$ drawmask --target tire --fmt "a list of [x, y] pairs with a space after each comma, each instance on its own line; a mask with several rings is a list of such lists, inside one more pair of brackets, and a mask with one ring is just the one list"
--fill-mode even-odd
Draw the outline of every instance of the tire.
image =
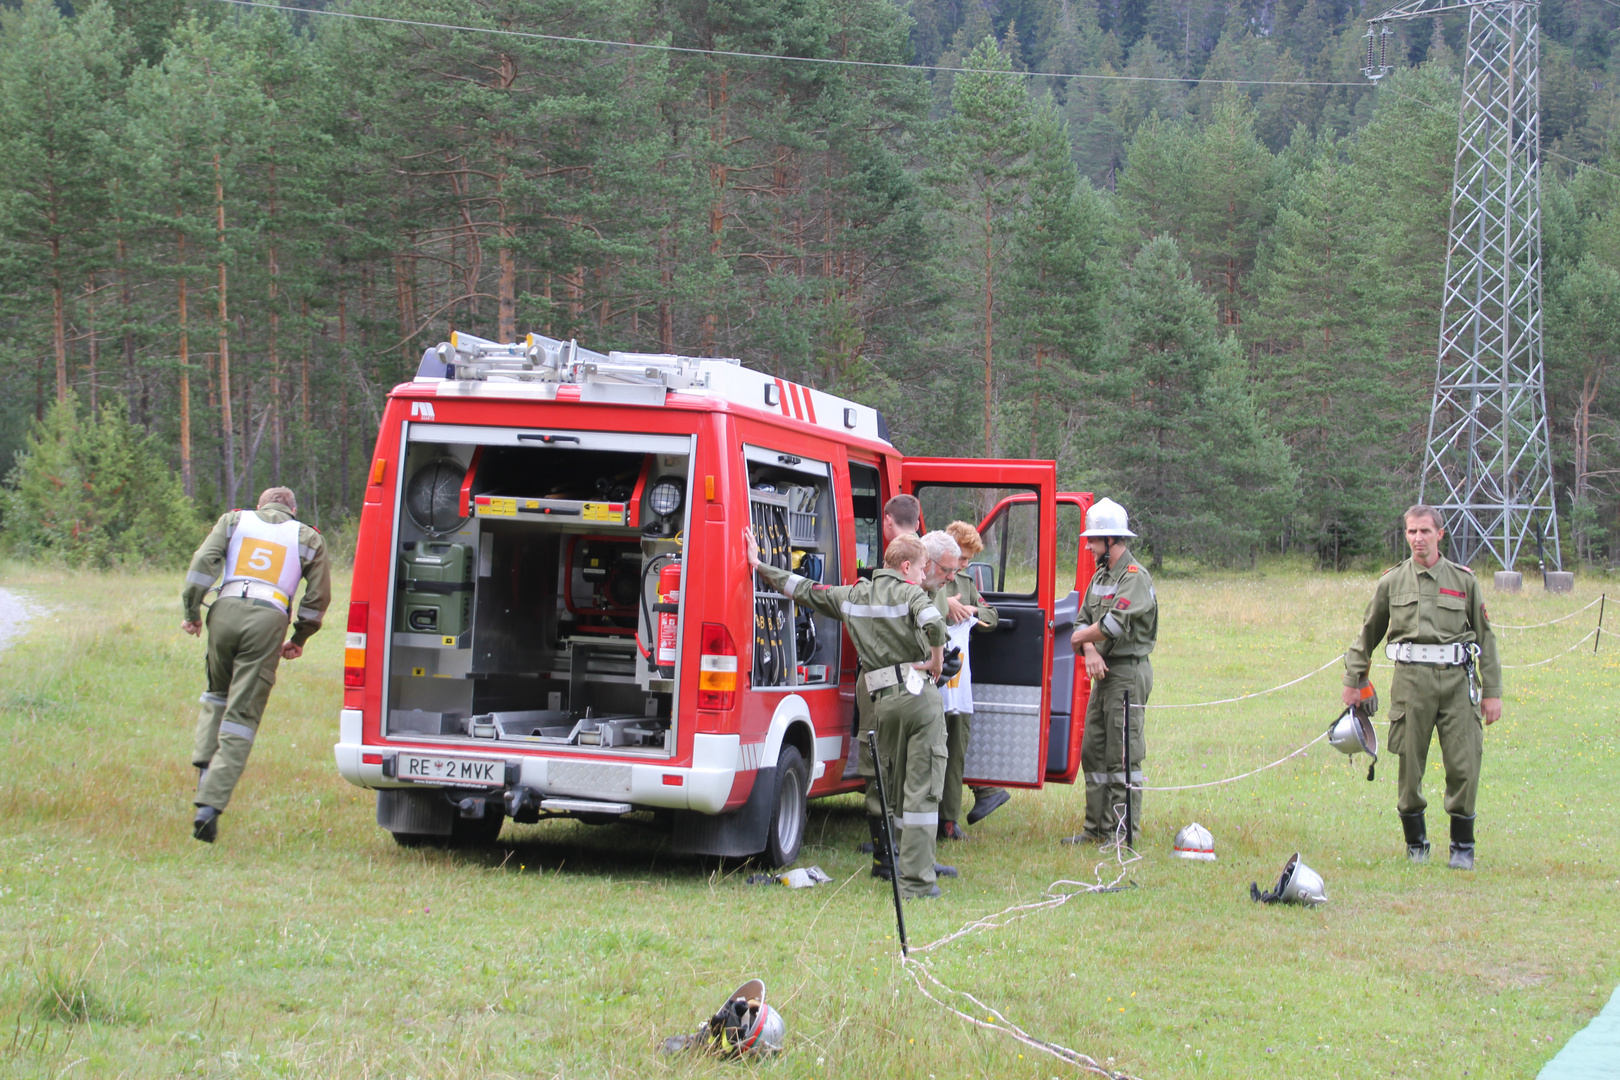
[[776, 772], [776, 790], [772, 805], [766, 848], [762, 856], [771, 868], [788, 866], [797, 860], [804, 838], [808, 815], [807, 798], [809, 783], [809, 770], [798, 749], [785, 743], [780, 750]]

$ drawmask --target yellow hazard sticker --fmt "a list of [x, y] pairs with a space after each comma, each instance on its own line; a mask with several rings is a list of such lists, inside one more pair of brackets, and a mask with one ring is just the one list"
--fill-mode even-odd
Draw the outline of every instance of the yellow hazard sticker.
[[506, 498], [490, 497], [487, 502], [477, 504], [479, 516], [491, 516], [514, 517], [517, 513], [517, 500], [512, 498]]
[[426, 672], [424, 667], [413, 667], [411, 671], [412, 677], [421, 677], [425, 676]]
[[612, 508], [613, 504], [594, 502], [587, 502], [583, 504], [582, 513], [583, 520], [603, 522], [622, 523], [624, 519], [624, 513], [622, 509], [616, 510]]
[[454, 636], [444, 636], [442, 639], [443, 645], [452, 647], [456, 645], [458, 639]]

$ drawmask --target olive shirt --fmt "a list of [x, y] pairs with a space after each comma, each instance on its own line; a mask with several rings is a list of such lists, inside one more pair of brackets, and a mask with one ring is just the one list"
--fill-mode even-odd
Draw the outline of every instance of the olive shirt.
[[864, 670], [871, 671], [897, 664], [906, 664], [930, 660], [931, 647], [944, 645], [947, 637], [946, 624], [923, 589], [905, 580], [898, 572], [885, 568], [876, 570], [871, 579], [844, 586], [827, 586], [779, 568], [762, 564], [757, 572], [772, 587], [791, 596], [796, 603], [843, 622]]
[[1149, 573], [1136, 562], [1128, 548], [1111, 568], [1106, 559], [1100, 562], [1083, 600], [1077, 622], [1077, 631], [1092, 625], [1100, 625], [1105, 636], [1095, 647], [1104, 658], [1139, 658], [1148, 656], [1155, 648], [1157, 628], [1156, 593]]
[[1501, 698], [1502, 690], [1501, 666], [1496, 640], [1490, 625], [1479, 582], [1468, 568], [1442, 557], [1431, 567], [1423, 568], [1411, 557], [1383, 574], [1365, 611], [1363, 626], [1346, 653], [1345, 687], [1357, 687], [1366, 681], [1374, 651], [1387, 634], [1389, 642], [1427, 644], [1477, 643], [1481, 648], [1477, 663], [1483, 698]]
[[[201, 622], [201, 602], [224, 571], [224, 561], [231, 538], [242, 514], [256, 512], [263, 521], [279, 525], [294, 517], [283, 506], [273, 504], [257, 511], [234, 510], [222, 515], [193, 557], [181, 595], [185, 621]], [[304, 588], [296, 613], [291, 642], [301, 647], [319, 628], [331, 598], [329, 561], [321, 534], [310, 525], [299, 523], [299, 555]]]
[[947, 598], [954, 597], [964, 605], [977, 608], [977, 621], [982, 624], [983, 629], [993, 629], [1000, 621], [996, 611], [982, 599], [970, 573], [965, 569], [959, 571], [936, 590], [932, 596], [935, 608], [943, 615], [948, 615]]

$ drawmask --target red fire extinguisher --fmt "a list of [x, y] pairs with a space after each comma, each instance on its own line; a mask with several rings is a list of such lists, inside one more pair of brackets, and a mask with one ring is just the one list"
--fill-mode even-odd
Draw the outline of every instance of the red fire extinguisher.
[[677, 631], [680, 593], [681, 563], [677, 560], [671, 560], [660, 569], [658, 580], [658, 603], [656, 607], [658, 618], [656, 637], [656, 662], [661, 678], [673, 678], [678, 648], [678, 635]]

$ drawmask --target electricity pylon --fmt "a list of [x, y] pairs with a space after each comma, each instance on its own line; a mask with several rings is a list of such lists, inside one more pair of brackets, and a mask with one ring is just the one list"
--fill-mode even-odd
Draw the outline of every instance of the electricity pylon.
[[1366, 76], [1376, 81], [1392, 69], [1386, 62], [1391, 23], [1466, 11], [1469, 19], [1434, 393], [1419, 497], [1446, 513], [1452, 558], [1467, 563], [1485, 554], [1511, 571], [1526, 540], [1546, 523], [1549, 561], [1561, 569], [1544, 385], [1543, 348], [1537, 4], [1528, 0], [1479, 0], [1469, 3], [1411, 0], [1368, 20]]

